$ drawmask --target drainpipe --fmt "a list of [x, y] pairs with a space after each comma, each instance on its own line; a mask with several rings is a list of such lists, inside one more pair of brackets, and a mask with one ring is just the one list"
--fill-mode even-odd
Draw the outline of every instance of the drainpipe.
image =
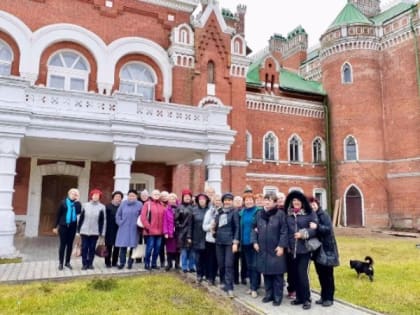
[[327, 177], [327, 208], [330, 214], [332, 215], [333, 209], [332, 204], [333, 206], [332, 197], [332, 172], [331, 155], [331, 151], [330, 128], [330, 117], [328, 103], [328, 96], [325, 96], [324, 99], [323, 104], [325, 116], [325, 126], [326, 148], [326, 155]]
[[410, 19], [410, 24], [412, 32], [413, 30], [414, 40], [415, 55], [416, 63], [417, 85], [418, 87], [418, 95], [420, 98], [420, 68], [419, 47], [417, 35], [416, 30], [414, 26], [413, 17], [416, 15], [418, 8], [417, 4], [414, 8], [413, 6], [413, 14]]

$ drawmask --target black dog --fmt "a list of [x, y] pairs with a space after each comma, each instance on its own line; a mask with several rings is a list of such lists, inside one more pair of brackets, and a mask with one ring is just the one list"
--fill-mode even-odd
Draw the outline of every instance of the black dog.
[[350, 261], [350, 267], [356, 271], [359, 279], [361, 273], [365, 274], [369, 277], [370, 281], [373, 281], [374, 272], [373, 265], [373, 259], [369, 256], [365, 256], [365, 261], [351, 260]]

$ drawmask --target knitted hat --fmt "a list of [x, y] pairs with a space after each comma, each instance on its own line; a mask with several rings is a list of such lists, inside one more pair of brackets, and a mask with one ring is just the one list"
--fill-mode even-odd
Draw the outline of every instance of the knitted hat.
[[89, 195], [91, 199], [94, 194], [99, 194], [99, 197], [101, 197], [102, 193], [102, 191], [96, 188], [92, 190], [91, 190], [89, 194]]
[[224, 202], [225, 199], [228, 199], [233, 200], [234, 198], [233, 194], [229, 192], [225, 193], [222, 195], [221, 201]]
[[182, 197], [185, 195], [190, 195], [192, 198], [192, 193], [190, 189], [186, 188], [187, 189], [183, 189], [181, 193]]

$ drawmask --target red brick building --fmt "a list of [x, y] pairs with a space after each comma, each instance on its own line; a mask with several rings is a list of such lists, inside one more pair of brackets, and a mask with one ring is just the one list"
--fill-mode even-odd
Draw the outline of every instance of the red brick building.
[[199, 0], [3, 0], [0, 4], [0, 242], [0, 255], [9, 255], [14, 249], [15, 220], [26, 237], [49, 233], [54, 218], [56, 205], [70, 187], [79, 187], [84, 202], [91, 188], [102, 188], [106, 202], [114, 190], [127, 191], [129, 187], [166, 190], [178, 193], [186, 186], [198, 193], [208, 185], [240, 195], [248, 184], [256, 192], [302, 190], [308, 195], [316, 195], [326, 207], [328, 199], [343, 199], [343, 225], [420, 228], [419, 208], [414, 194], [420, 181], [419, 110], [419, 52], [418, 35], [420, 24], [418, 4], [399, 3], [381, 13], [378, 1], [349, 1], [321, 38], [320, 47], [308, 52], [306, 31], [299, 26], [286, 36], [273, 34], [267, 47], [251, 55], [247, 46], [245, 28], [246, 8], [240, 5], [235, 13], [220, 8], [215, 0], [201, 1], [201, 11], [193, 16]]

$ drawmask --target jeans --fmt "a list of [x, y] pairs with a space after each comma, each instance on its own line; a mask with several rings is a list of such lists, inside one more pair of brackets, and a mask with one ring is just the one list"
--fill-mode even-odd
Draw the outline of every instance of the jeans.
[[95, 255], [96, 244], [98, 239], [98, 235], [81, 235], [82, 245], [82, 265], [86, 267], [92, 266]]
[[127, 247], [121, 247], [119, 253], [120, 262], [120, 266], [125, 266], [126, 262], [127, 254], [127, 249], [128, 251], [128, 256], [129, 254], [128, 262], [128, 266], [131, 267], [133, 263], [133, 259], [131, 257], [133, 249], [131, 248], [130, 247], [129, 251]]
[[233, 263], [234, 257], [233, 259], [232, 245], [222, 245], [216, 244], [216, 252], [219, 269], [219, 273], [222, 281], [222, 277], [224, 284], [224, 288], [227, 292], [233, 290], [233, 282], [234, 272]]
[[145, 260], [144, 260], [146, 269], [147, 268], [152, 267], [157, 267], [157, 260], [160, 251], [161, 245], [162, 236], [158, 236], [154, 235], [152, 236], [148, 235], [146, 241], [146, 249]]
[[242, 245], [242, 250], [243, 256], [245, 259], [248, 271], [248, 273], [250, 280], [250, 288], [252, 291], [256, 291], [259, 287], [260, 283], [259, 279], [260, 275], [257, 270], [256, 265], [257, 254], [253, 247], [253, 245]]
[[205, 276], [205, 266], [206, 262], [205, 249], [201, 250], [197, 250], [196, 248], [193, 255], [195, 259], [196, 270], [197, 272], [197, 277], [201, 278]]
[[65, 225], [60, 225], [59, 228], [59, 236], [60, 240], [59, 251], [59, 263], [62, 265], [64, 261], [64, 254], [66, 254], [65, 257], [65, 262], [66, 264], [70, 263], [71, 256], [73, 247], [73, 242], [75, 237], [76, 231], [76, 224], [74, 223], [75, 224]]
[[183, 271], [188, 271], [195, 270], [194, 251], [190, 248], [185, 248], [181, 249], [181, 267]]

